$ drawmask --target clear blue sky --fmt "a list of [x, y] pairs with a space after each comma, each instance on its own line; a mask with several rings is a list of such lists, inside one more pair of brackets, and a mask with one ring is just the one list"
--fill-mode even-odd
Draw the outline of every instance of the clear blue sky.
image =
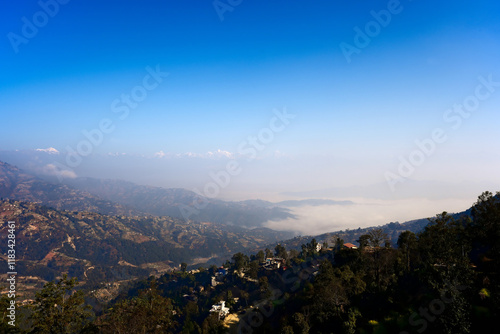
[[[0, 88], [2, 123], [0, 146], [5, 150], [54, 147], [63, 153], [67, 145], [74, 147], [83, 139], [82, 131], [96, 128], [103, 118], [111, 119], [115, 128], [92, 153], [114, 152], [151, 155], [159, 151], [175, 153], [214, 151], [218, 149], [234, 152], [243, 140], [269, 124], [273, 109], [285, 107], [297, 116], [287, 129], [277, 135], [269, 148], [294, 156], [308, 154], [337, 156], [341, 159], [371, 159], [375, 156], [389, 169], [397, 163], [396, 156], [411, 153], [415, 140], [429, 135], [434, 128], [448, 126], [443, 121], [444, 111], [474, 92], [479, 76], [493, 75], [500, 82], [500, 4], [496, 1], [401, 1], [397, 13], [391, 15], [391, 21], [348, 61], [341, 52], [341, 42], [354, 45], [355, 27], [361, 28], [374, 19], [370, 12], [383, 10], [395, 1], [353, 1], [245, 0], [220, 17], [211, 1], [92, 1], [73, 0], [59, 5], [57, 13], [44, 22], [38, 1], [9, 2], [3, 5], [0, 23]], [[500, 92], [499, 88], [457, 132], [450, 133], [450, 153], [486, 144], [492, 149], [498, 146], [497, 132], [500, 119], [498, 111]], [[121, 121], [111, 109], [112, 102], [142, 82], [148, 66], [157, 66], [170, 75]], [[31, 24], [36, 18], [42, 27], [26, 43], [13, 46], [12, 33], [23, 37], [24, 16]]]

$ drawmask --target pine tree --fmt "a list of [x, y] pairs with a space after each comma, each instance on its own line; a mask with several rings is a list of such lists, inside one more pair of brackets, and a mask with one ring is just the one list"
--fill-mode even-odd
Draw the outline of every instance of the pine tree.
[[56, 283], [53, 281], [47, 283], [40, 292], [36, 294], [32, 317], [34, 332], [39, 333], [64, 334], [81, 333], [91, 322], [93, 314], [90, 306], [85, 305], [84, 297], [82, 291], [73, 291], [78, 284], [77, 278], [69, 278], [66, 274]]

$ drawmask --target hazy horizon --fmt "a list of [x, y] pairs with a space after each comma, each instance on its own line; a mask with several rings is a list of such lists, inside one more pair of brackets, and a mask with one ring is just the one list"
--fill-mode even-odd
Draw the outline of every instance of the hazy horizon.
[[[290, 231], [303, 235], [314, 235], [341, 230], [382, 225], [397, 221], [401, 223], [412, 220], [432, 217], [441, 212], [457, 213], [468, 209], [483, 191], [495, 191], [500, 189], [500, 185], [489, 182], [469, 182], [453, 183], [430, 181], [407, 180], [403, 189], [395, 193], [390, 191], [386, 183], [352, 186], [323, 188], [318, 185], [310, 184], [300, 185], [296, 183], [280, 185], [278, 180], [274, 183], [265, 184], [259, 183], [249, 184], [256, 176], [246, 176], [244, 172], [232, 178], [226, 187], [217, 187], [220, 191], [217, 195], [208, 197], [229, 201], [238, 201], [258, 199], [276, 202], [288, 200], [329, 199], [337, 201], [352, 201], [352, 205], [327, 205], [288, 207], [297, 218], [278, 221], [268, 221], [264, 226], [277, 230]], [[175, 157], [166, 164], [172, 168], [173, 162], [180, 164], [177, 169], [196, 166], [197, 171], [190, 171], [199, 177], [195, 180], [178, 178], [179, 173], [168, 173], [172, 179], [164, 177], [161, 182], [159, 176], [151, 172], [160, 169], [160, 175], [164, 175], [160, 166], [167, 161], [158, 158], [150, 159], [139, 157], [113, 156], [115, 157], [101, 157], [99, 161], [80, 166], [72, 177], [90, 177], [100, 179], [122, 180], [140, 185], [167, 188], [182, 188], [204, 195], [203, 186], [213, 182], [211, 175], [219, 173], [231, 158], [227, 157]], [[17, 165], [26, 171], [35, 173], [43, 177], [51, 177], [52, 182], [58, 182], [56, 169], [45, 167], [57, 165], [61, 158], [61, 154], [45, 151], [0, 151], [0, 160]], [[127, 168], [117, 169], [117, 165], [126, 165]], [[434, 191], [429, 195], [429, 189]], [[217, 165], [223, 167], [213, 168]]]
[[139, 2], [43, 2], [33, 1], [5, 4], [0, 47], [0, 87], [3, 127], [0, 136], [0, 160], [58, 178], [89, 177], [121, 179], [145, 185], [196, 190], [205, 196], [229, 200], [262, 199], [276, 201], [291, 199], [324, 198], [356, 201], [354, 206], [334, 206], [294, 209], [300, 221], [268, 222], [269, 227], [299, 231], [326, 231], [330, 226], [353, 227], [424, 218], [445, 211], [467, 210], [481, 192], [500, 190], [500, 139], [498, 135], [500, 96], [500, 36], [499, 3], [484, 0], [476, 2], [377, 1], [364, 3], [265, 1], [234, 1], [221, 7], [212, 2], [150, 1]]

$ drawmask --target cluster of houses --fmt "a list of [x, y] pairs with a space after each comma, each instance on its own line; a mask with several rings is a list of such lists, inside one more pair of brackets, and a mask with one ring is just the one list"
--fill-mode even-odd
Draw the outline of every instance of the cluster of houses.
[[[280, 257], [270, 257], [265, 259], [265, 260], [261, 265], [264, 269], [269, 270], [275, 270], [282, 269], [286, 270], [286, 260]], [[230, 308], [226, 306], [225, 301], [221, 301], [220, 303], [212, 305], [210, 312], [217, 314], [220, 320], [224, 319], [229, 313]], [[223, 267], [219, 267], [217, 271], [214, 276], [211, 277], [211, 286], [214, 287], [223, 282], [228, 270]], [[358, 246], [351, 243], [344, 243], [343, 247], [347, 249], [358, 249]], [[318, 252], [322, 250], [322, 245], [317, 243], [316, 250]], [[315, 269], [313, 274], [317, 274], [319, 268], [319, 264], [313, 269]]]

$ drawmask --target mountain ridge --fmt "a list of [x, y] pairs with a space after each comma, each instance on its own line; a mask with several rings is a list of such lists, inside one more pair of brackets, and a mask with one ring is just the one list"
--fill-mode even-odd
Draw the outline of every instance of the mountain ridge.
[[[262, 227], [264, 223], [270, 220], [279, 220], [296, 217], [287, 208], [278, 206], [269, 202], [260, 200], [235, 202], [203, 197], [191, 191], [181, 188], [166, 188], [142, 185], [138, 185], [129, 181], [91, 178], [78, 178], [65, 180], [65, 184], [69, 185], [77, 189], [83, 190], [102, 198], [124, 205], [134, 207], [138, 210], [159, 216], [168, 216], [199, 221], [209, 221], [249, 228]], [[190, 212], [187, 216], [185, 212]]]
[[87, 192], [75, 189], [65, 184], [57, 184], [48, 182], [41, 178], [27, 172], [7, 163], [0, 161], [0, 197], [42, 204], [51, 207], [73, 211], [87, 211], [100, 212], [104, 214], [119, 215], [137, 215], [142, 213], [141, 211], [102, 199]]
[[[223, 201], [223, 200], [206, 198], [184, 188], [166, 188], [142, 185], [138, 185], [129, 181], [89, 178], [83, 178], [65, 179], [63, 183], [32, 174], [7, 163], [0, 161], [0, 197], [43, 204], [58, 209], [99, 212], [104, 214], [119, 215], [144, 215], [167, 216], [189, 220], [206, 221], [249, 228], [264, 227], [264, 223], [270, 220], [280, 220], [295, 217], [288, 208], [271, 205], [265, 207], [251, 203]], [[198, 210], [200, 201], [204, 203], [203, 208]], [[186, 208], [194, 214], [185, 215]]]

